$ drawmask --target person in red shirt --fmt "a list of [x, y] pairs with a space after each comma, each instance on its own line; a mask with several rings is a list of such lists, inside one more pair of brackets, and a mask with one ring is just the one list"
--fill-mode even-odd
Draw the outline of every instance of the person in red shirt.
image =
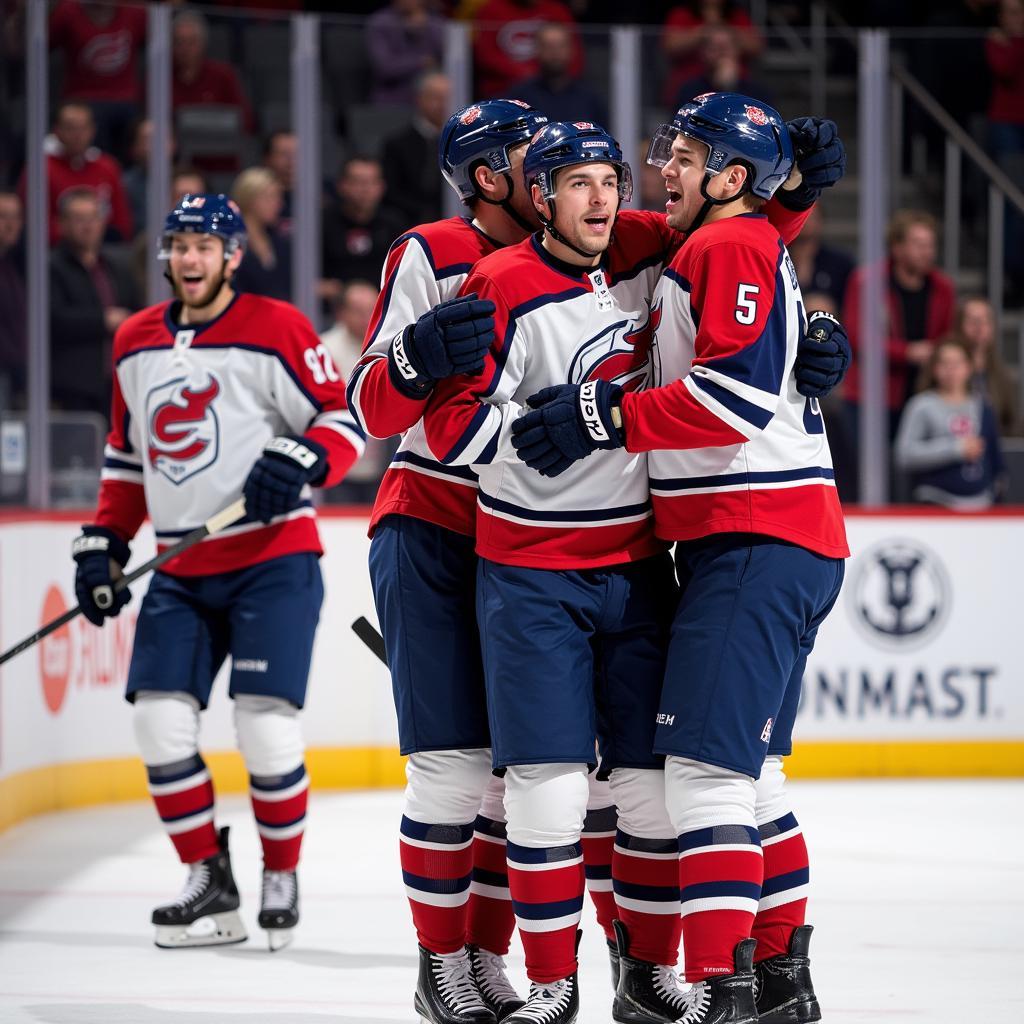
[[[545, 22], [557, 22], [575, 26], [574, 18], [566, 5], [558, 0], [487, 0], [474, 16], [477, 27], [473, 45], [477, 84], [477, 95], [487, 98], [515, 94], [514, 84], [537, 74], [539, 69], [536, 58], [536, 33]], [[573, 58], [569, 71], [574, 78], [583, 71], [583, 54], [578, 34], [573, 30]]]
[[49, 48], [63, 51], [65, 71], [62, 92], [63, 99], [84, 101], [90, 105], [97, 123], [97, 141], [101, 148], [121, 153], [125, 143], [127, 126], [138, 116], [141, 97], [139, 58], [146, 36], [146, 11], [141, 7], [61, 0], [51, 13], [49, 25]]
[[[69, 191], [86, 187], [96, 192], [102, 203], [108, 240], [129, 241], [133, 235], [133, 223], [130, 208], [122, 181], [121, 168], [117, 161], [94, 146], [95, 122], [89, 105], [77, 102], [66, 102], [59, 107], [53, 126], [53, 134], [47, 139], [49, 207], [49, 238], [51, 245], [59, 239], [58, 210], [62, 196]], [[17, 191], [24, 200], [26, 190], [24, 171]]]

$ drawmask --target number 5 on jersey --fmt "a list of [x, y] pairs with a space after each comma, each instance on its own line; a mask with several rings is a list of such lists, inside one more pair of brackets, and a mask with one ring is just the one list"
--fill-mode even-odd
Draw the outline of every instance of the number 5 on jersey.
[[756, 321], [757, 308], [756, 297], [760, 290], [759, 286], [743, 283], [739, 283], [736, 301], [735, 320], [742, 325], [751, 325]]

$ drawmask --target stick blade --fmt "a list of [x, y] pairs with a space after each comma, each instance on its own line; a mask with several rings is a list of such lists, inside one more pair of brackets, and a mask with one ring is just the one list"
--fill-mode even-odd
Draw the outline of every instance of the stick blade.
[[384, 665], [388, 665], [386, 650], [383, 638], [376, 628], [365, 617], [361, 616], [352, 623], [351, 628], [359, 638]]

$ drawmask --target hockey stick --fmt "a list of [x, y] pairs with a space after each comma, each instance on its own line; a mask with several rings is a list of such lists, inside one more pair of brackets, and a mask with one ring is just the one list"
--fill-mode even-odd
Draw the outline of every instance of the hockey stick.
[[388, 666], [385, 644], [382, 636], [377, 630], [365, 617], [361, 616], [353, 622], [351, 627], [359, 638], [384, 665]]
[[[187, 534], [176, 543], [129, 573], [117, 579], [113, 584], [113, 592], [118, 593], [145, 574], [156, 569], [202, 540], [219, 532], [234, 523], [245, 515], [245, 502], [243, 497], [214, 515], [203, 524]], [[76, 617], [82, 611], [81, 606], [76, 604], [57, 618], [48, 623], [0, 656], [0, 666], [26, 650]]]

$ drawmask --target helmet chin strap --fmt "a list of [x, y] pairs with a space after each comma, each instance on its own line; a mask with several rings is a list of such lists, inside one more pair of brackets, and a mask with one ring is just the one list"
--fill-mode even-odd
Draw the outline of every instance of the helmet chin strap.
[[517, 211], [511, 203], [511, 198], [514, 192], [515, 186], [514, 181], [510, 173], [506, 171], [503, 176], [507, 184], [507, 194], [502, 200], [489, 199], [477, 189], [477, 197], [485, 203], [502, 208], [508, 217], [527, 233], [531, 234], [536, 230], [536, 225], [529, 222]]
[[702, 180], [700, 189], [704, 202], [690, 224], [682, 230], [688, 234], [701, 226], [711, 209], [716, 206], [723, 206], [738, 200], [751, 190], [747, 181], [737, 195], [731, 198], [716, 199], [708, 194], [707, 187], [710, 178], [706, 175]]

